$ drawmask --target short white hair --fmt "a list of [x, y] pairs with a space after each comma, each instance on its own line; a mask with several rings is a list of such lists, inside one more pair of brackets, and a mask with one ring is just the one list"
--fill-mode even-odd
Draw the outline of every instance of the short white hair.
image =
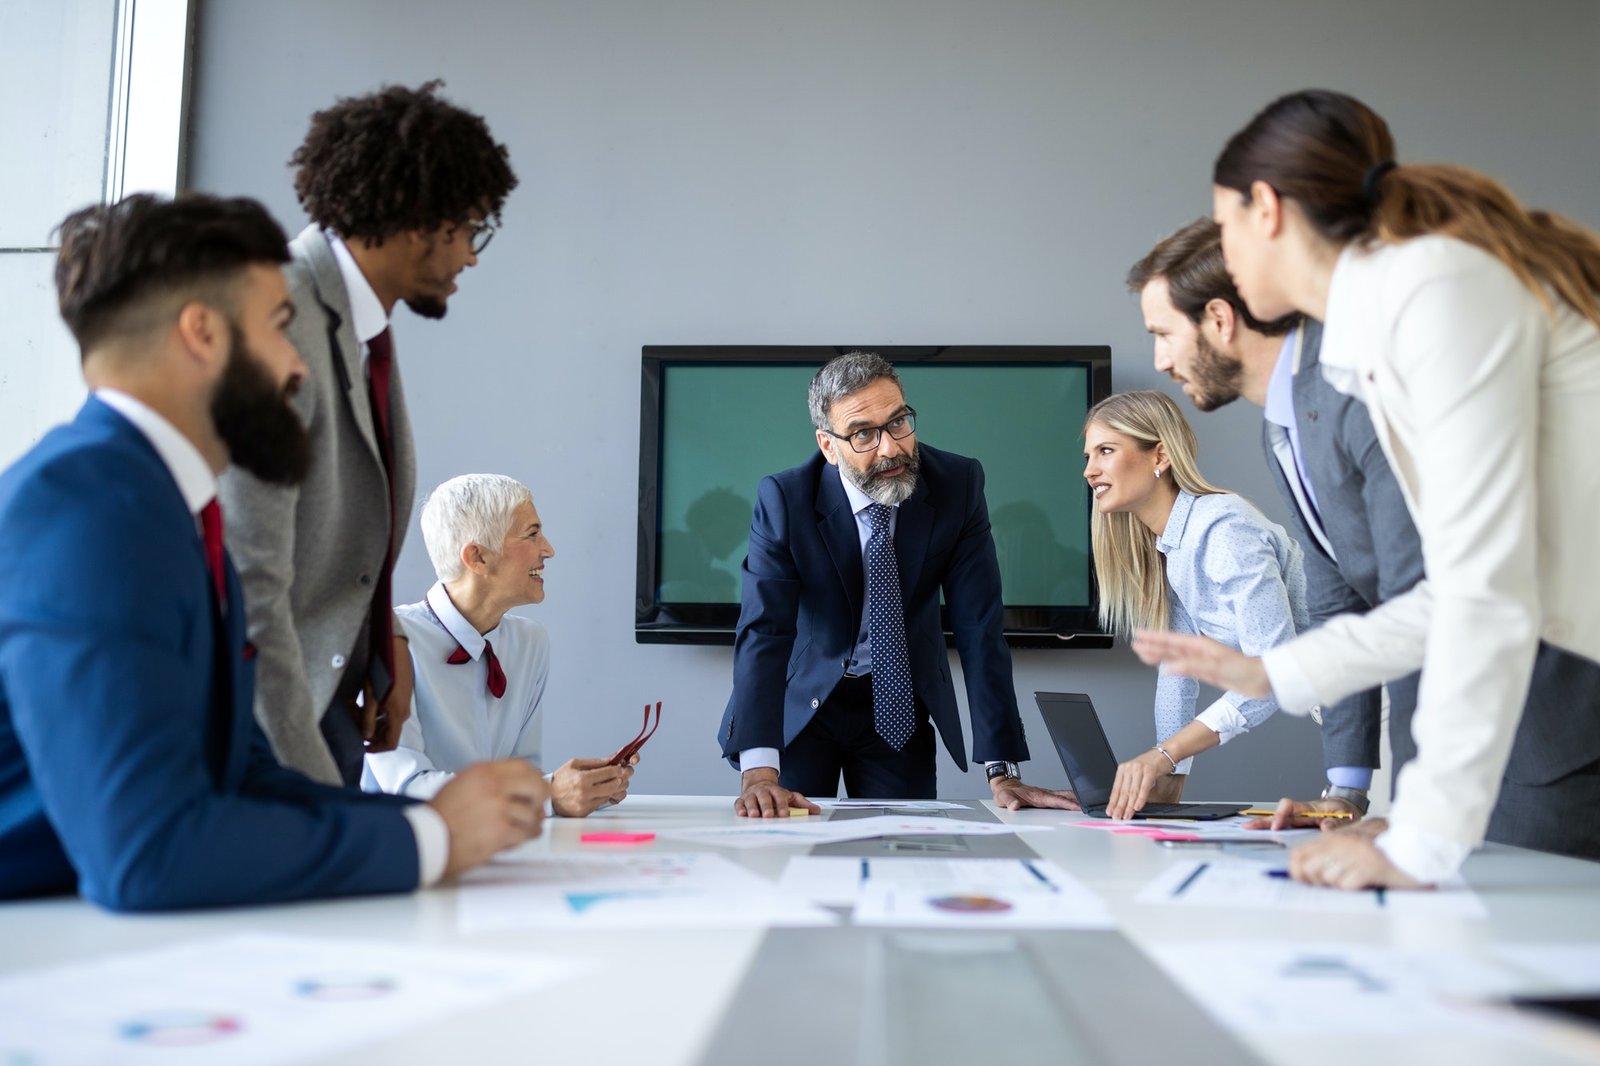
[[435, 488], [422, 505], [421, 524], [425, 544], [439, 581], [448, 582], [457, 580], [465, 570], [461, 557], [464, 547], [473, 543], [490, 552], [499, 553], [511, 529], [515, 512], [522, 503], [532, 503], [531, 490], [514, 478], [493, 474], [465, 474], [450, 479]]

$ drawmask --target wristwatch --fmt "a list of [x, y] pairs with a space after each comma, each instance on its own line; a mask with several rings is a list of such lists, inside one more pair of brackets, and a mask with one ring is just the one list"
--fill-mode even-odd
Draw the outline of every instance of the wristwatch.
[[1005, 761], [986, 763], [985, 770], [986, 777], [991, 783], [997, 778], [1004, 777], [1020, 779], [1020, 768], [1017, 763]]
[[1333, 785], [1328, 785], [1321, 794], [1321, 798], [1340, 800], [1350, 804], [1354, 807], [1358, 817], [1365, 817], [1371, 804], [1366, 790]]

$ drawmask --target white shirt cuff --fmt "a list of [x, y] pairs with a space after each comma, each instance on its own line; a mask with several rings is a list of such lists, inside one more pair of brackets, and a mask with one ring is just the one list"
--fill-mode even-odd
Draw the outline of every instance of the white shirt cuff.
[[447, 865], [449, 850], [449, 830], [442, 816], [430, 806], [424, 803], [408, 805], [403, 811], [415, 835], [418, 856], [419, 878], [419, 888], [431, 887], [440, 881]]
[[1232, 703], [1225, 698], [1220, 698], [1197, 716], [1197, 720], [1218, 734], [1220, 744], [1225, 744], [1236, 737], [1248, 731], [1249, 725], [1246, 719]]
[[1427, 884], [1437, 884], [1454, 875], [1471, 852], [1473, 848], [1456, 840], [1409, 825], [1391, 823], [1390, 827], [1375, 839], [1376, 844], [1396, 867], [1415, 880]]
[[1309, 677], [1294, 658], [1290, 644], [1282, 644], [1266, 651], [1261, 658], [1279, 708], [1293, 715], [1306, 716], [1318, 706], [1320, 700]]
[[771, 768], [775, 770], [780, 770], [780, 754], [779, 749], [771, 747], [762, 747], [743, 750], [739, 754], [739, 766], [741, 773], [756, 768]]

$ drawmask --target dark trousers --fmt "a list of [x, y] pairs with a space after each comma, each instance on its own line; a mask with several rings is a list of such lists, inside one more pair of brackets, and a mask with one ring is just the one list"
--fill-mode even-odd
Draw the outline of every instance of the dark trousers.
[[918, 726], [902, 750], [897, 752], [875, 732], [870, 676], [843, 678], [825, 703], [819, 707], [807, 725], [781, 753], [780, 785], [815, 799], [836, 797], [841, 774], [849, 797], [872, 799], [936, 799], [935, 730], [919, 700], [916, 707]]
[[1486, 835], [1492, 841], [1595, 860], [1600, 859], [1600, 663], [1542, 641], [1534, 665], [1528, 696]]
[[364, 763], [365, 743], [351, 710], [357, 697], [362, 693], [367, 675], [368, 641], [363, 631], [349, 657], [349, 662], [340, 684], [320, 720], [320, 731], [329, 748], [343, 783], [347, 787], [360, 788]]
[[1600, 762], [1596, 761], [1547, 784], [1526, 784], [1503, 777], [1499, 795], [1487, 829], [1486, 838], [1490, 841], [1593, 860], [1600, 859]]

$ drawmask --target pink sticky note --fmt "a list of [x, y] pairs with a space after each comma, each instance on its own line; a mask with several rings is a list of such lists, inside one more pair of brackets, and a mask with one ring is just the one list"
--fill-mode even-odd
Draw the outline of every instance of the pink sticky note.
[[624, 832], [602, 831], [585, 833], [580, 836], [580, 842], [587, 844], [639, 844], [653, 841], [656, 835], [651, 832]]

